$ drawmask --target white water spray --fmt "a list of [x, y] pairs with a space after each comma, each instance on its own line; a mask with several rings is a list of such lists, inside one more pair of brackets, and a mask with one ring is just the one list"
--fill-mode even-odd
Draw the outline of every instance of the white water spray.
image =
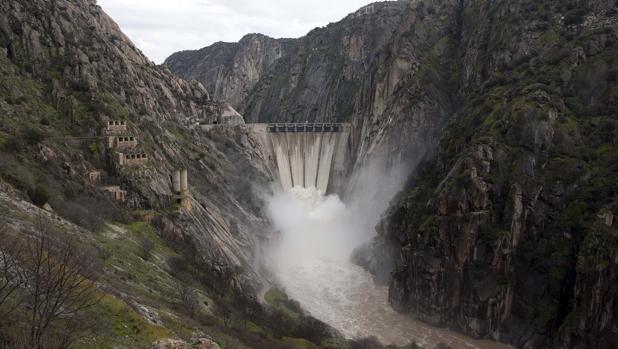
[[350, 243], [354, 238], [354, 232], [350, 230], [350, 216], [345, 206], [337, 196], [324, 196], [320, 191], [313, 187], [307, 189], [300, 187], [294, 187], [290, 191], [277, 193], [269, 203], [268, 209], [272, 220], [282, 233], [281, 239], [275, 251], [275, 260], [278, 267], [282, 269], [293, 263], [297, 263], [315, 259], [330, 260], [338, 262], [345, 261], [356, 245]]
[[335, 195], [325, 196], [314, 187], [309, 188], [295, 187], [286, 192], [278, 192], [267, 200], [270, 219], [281, 232], [281, 237], [273, 251], [273, 256], [278, 280], [289, 296], [297, 301], [313, 316], [331, 325], [348, 338], [375, 336], [383, 343], [403, 345], [413, 341], [430, 349], [441, 343], [446, 343], [454, 349], [467, 348], [495, 349], [508, 347], [488, 341], [476, 341], [448, 331], [434, 328], [413, 320], [409, 316], [394, 312], [388, 302], [388, 287], [375, 285], [370, 274], [362, 268], [351, 263], [349, 259], [353, 250], [371, 238], [374, 225], [400, 183], [392, 185], [392, 192], [388, 193], [389, 188], [374, 188], [368, 190], [367, 186], [360, 185], [363, 195], [354, 196], [357, 200], [347, 206]]
[[303, 308], [316, 318], [328, 323], [348, 338], [354, 338], [374, 336], [385, 344], [404, 345], [414, 341], [428, 349], [434, 348], [438, 343], [448, 344], [454, 349], [503, 349], [509, 347], [489, 341], [478, 341], [441, 329], [434, 328], [414, 320], [410, 316], [395, 312], [388, 302], [388, 286], [376, 286], [371, 275], [364, 269], [349, 262], [352, 252], [375, 236], [374, 228], [391, 200], [402, 187], [412, 165], [405, 165], [396, 161], [395, 165], [380, 161], [372, 161], [373, 166], [367, 166], [357, 171], [350, 181], [346, 197], [348, 202], [344, 204], [337, 195], [325, 195], [314, 187], [305, 188], [297, 186], [285, 191], [279, 190], [266, 199], [270, 219], [282, 234], [273, 250], [272, 255], [278, 280], [289, 296], [299, 302]]

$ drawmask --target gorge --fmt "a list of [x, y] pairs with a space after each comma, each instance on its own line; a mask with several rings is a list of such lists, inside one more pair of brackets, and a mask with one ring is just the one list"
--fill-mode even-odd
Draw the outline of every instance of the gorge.
[[[612, 347], [616, 341], [615, 294], [616, 266], [616, 237], [613, 217], [616, 201], [616, 177], [615, 159], [615, 134], [616, 2], [442, 1], [380, 2], [296, 40], [280, 40], [249, 34], [236, 44], [218, 44], [195, 51], [178, 52], [164, 63], [181, 76], [200, 80], [214, 93], [231, 100], [248, 121], [351, 121], [349, 173], [373, 160], [382, 162], [385, 169], [403, 159], [409, 169], [416, 169], [377, 227], [378, 238], [355, 255], [355, 261], [372, 271], [378, 280], [389, 284], [389, 302], [399, 311], [412, 313], [418, 319], [480, 337], [489, 337], [521, 347]], [[230, 79], [243, 89], [225, 93]], [[590, 307], [600, 310], [593, 317], [584, 310]], [[596, 287], [583, 286], [594, 279]]]
[[[174, 53], [161, 66], [149, 61], [94, 0], [4, 0], [0, 6], [0, 349], [133, 348], [174, 349], [267, 349], [482, 348], [614, 348], [618, 340], [618, 108], [618, 2], [611, 0], [408, 0], [376, 2], [297, 39], [277, 39], [250, 33], [236, 43], [217, 43], [201, 49]], [[63, 269], [77, 285], [53, 281], [63, 277]]]

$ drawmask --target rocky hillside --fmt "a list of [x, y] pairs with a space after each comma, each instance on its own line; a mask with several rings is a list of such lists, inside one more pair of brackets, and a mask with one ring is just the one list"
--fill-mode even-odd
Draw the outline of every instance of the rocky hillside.
[[[238, 100], [238, 90], [222, 94], [243, 85], [242, 94], [246, 96], [234, 104], [249, 122], [289, 121], [354, 122], [355, 126], [350, 145], [355, 154], [350, 165], [358, 167], [369, 158], [376, 157], [390, 165], [404, 163], [404, 167], [412, 167], [424, 153], [435, 145], [434, 133], [444, 116], [452, 112], [449, 80], [452, 68], [446, 60], [450, 43], [442, 39], [451, 31], [454, 24], [453, 14], [446, 10], [442, 16], [416, 10], [420, 5], [413, 1], [387, 1], [369, 5], [349, 15], [341, 21], [312, 31], [304, 37], [297, 39], [275, 40], [249, 34], [238, 43], [232, 44], [219, 43], [201, 50], [180, 52], [169, 57], [164, 64], [181, 77], [201, 81], [209, 92], [230, 100]], [[228, 72], [231, 65], [237, 68], [224, 75], [219, 72]], [[220, 61], [220, 57], [231, 57], [227, 62]]]
[[[116, 184], [127, 191], [126, 202], [115, 210], [116, 204], [108, 202], [109, 211], [170, 209], [173, 195], [170, 177], [176, 169], [185, 168], [189, 170], [194, 203], [191, 217], [182, 228], [197, 242], [210, 259], [218, 259], [240, 266], [251, 261], [249, 250], [240, 246], [249, 244], [255, 236], [245, 235], [240, 239], [233, 237], [230, 231], [230, 217], [237, 217], [241, 226], [253, 226], [259, 215], [246, 204], [237, 202], [244, 197], [234, 192], [243, 186], [239, 172], [254, 171], [256, 179], [266, 182], [268, 175], [263, 169], [251, 167], [260, 162], [246, 161], [248, 168], [238, 167], [237, 157], [249, 158], [260, 156], [254, 150], [241, 144], [241, 132], [231, 130], [229, 135], [209, 136], [193, 127], [194, 123], [220, 113], [223, 105], [210, 101], [204, 88], [198, 83], [189, 83], [176, 77], [147, 60], [119, 30], [116, 24], [93, 2], [53, 1], [3, 1], [0, 22], [2, 38], [2, 124], [0, 129], [3, 148], [2, 178], [19, 190], [32, 193], [36, 187], [46, 187], [51, 208], [77, 223], [86, 222], [94, 226], [112, 217], [103, 210], [93, 209], [105, 195], [97, 188]], [[124, 121], [128, 129], [111, 135], [136, 137], [137, 141], [123, 150], [118, 149], [121, 145], [110, 145], [108, 121]], [[121, 165], [117, 160], [118, 152], [145, 154], [149, 160], [139, 166]], [[218, 233], [210, 236], [203, 231], [212, 229]], [[97, 178], [90, 178], [88, 174], [96, 172]]]
[[187, 51], [175, 53], [165, 61], [164, 65], [180, 76], [201, 81], [210, 93], [229, 101], [250, 121], [269, 121], [342, 120], [349, 119], [357, 97], [375, 53], [383, 49], [398, 26], [408, 2], [382, 2], [368, 7], [364, 10], [350, 15], [342, 21], [314, 30], [301, 39], [274, 39], [259, 35], [249, 34], [237, 43], [218, 43], [197, 51]]
[[[388, 166], [400, 161], [411, 166], [424, 159], [380, 225], [372, 254], [358, 257], [382, 280], [390, 283], [390, 300], [395, 308], [431, 323], [446, 326], [479, 337], [492, 338], [522, 347], [611, 348], [617, 341], [617, 226], [612, 216], [616, 213], [618, 140], [616, 98], [618, 23], [616, 1], [534, 1], [437, 0], [378, 3], [295, 41], [302, 44], [288, 48], [248, 91], [247, 97], [237, 106], [249, 121], [352, 121], [354, 128], [350, 146], [356, 155], [349, 169], [358, 168], [365, 160], [380, 159]], [[178, 75], [200, 78], [194, 67], [180, 66], [189, 53], [179, 53], [165, 63]], [[208, 67], [207, 58], [195, 62]]]
[[259, 81], [281, 57], [296, 49], [297, 44], [295, 40], [276, 40], [260, 34], [249, 34], [241, 39], [238, 43], [225, 43], [221, 42], [197, 51], [185, 51], [176, 53], [168, 58], [165, 64], [186, 79], [199, 81], [206, 86], [213, 99], [229, 101], [235, 108], [239, 108], [250, 92]]
[[618, 31], [615, 2], [590, 2], [464, 1], [449, 7], [457, 20], [445, 40], [451, 43], [453, 99], [457, 101], [455, 112], [446, 118], [439, 145], [434, 156], [428, 156], [412, 177], [406, 189], [378, 228], [380, 234], [374, 243], [374, 258], [363, 262], [387, 280], [391, 271], [390, 300], [395, 309], [413, 314], [424, 321], [450, 327], [477, 337], [487, 337], [529, 348], [613, 348], [617, 340], [618, 227], [612, 216], [618, 211], [617, 163], [618, 149], [616, 86]]
[[[268, 274], [264, 272], [259, 246], [271, 237], [271, 226], [262, 218], [261, 205], [254, 193], [265, 188], [271, 177], [259, 146], [243, 125], [204, 131], [198, 124], [226, 117], [237, 117], [225, 102], [213, 101], [201, 83], [185, 81], [149, 61], [131, 42], [93, 0], [9, 0], [0, 2], [0, 270], [0, 346], [47, 348], [149, 348], [156, 339], [155, 348], [296, 348], [327, 342], [323, 347], [338, 348], [349, 345], [329, 328], [302, 312], [298, 306], [281, 294], [259, 303], [257, 295], [268, 283]], [[41, 280], [53, 280], [65, 269], [78, 286], [95, 285], [93, 292], [76, 292], [83, 309], [65, 296], [67, 283], [48, 282], [49, 292], [42, 296], [34, 285]], [[188, 190], [175, 190], [176, 170], [188, 169]], [[45, 259], [50, 270], [42, 279], [36, 262]], [[40, 299], [55, 306], [39, 310]]]

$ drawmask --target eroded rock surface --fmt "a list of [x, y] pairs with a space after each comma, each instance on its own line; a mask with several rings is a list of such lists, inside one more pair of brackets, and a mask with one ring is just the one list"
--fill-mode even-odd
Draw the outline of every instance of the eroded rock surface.
[[[25, 192], [38, 181], [44, 183], [50, 194], [49, 207], [78, 223], [87, 215], [90, 222], [114, 220], [133, 210], [174, 210], [171, 176], [176, 169], [188, 168], [193, 210], [180, 215], [180, 219], [159, 222], [166, 231], [195, 246], [201, 255], [224, 274], [238, 274], [230, 282], [258, 287], [261, 277], [257, 275], [256, 245], [268, 230], [252, 192], [252, 186], [266, 185], [272, 176], [255, 144], [246, 140], [252, 136], [243, 126], [242, 117], [226, 103], [211, 100], [203, 84], [183, 80], [149, 61], [119, 29], [94, 1], [23, 1], [11, 0], [0, 3], [0, 62], [3, 118], [0, 128], [2, 139], [13, 133], [19, 146], [24, 142], [20, 135], [30, 132], [37, 135], [25, 148], [16, 149], [16, 155], [3, 156], [3, 179]], [[137, 137], [137, 146], [124, 152], [145, 154], [149, 159], [139, 166], [119, 166], [117, 149], [110, 148], [105, 139], [107, 121], [122, 120], [128, 125], [122, 136]], [[112, 201], [99, 189], [104, 186], [115, 186], [126, 192], [126, 201], [120, 204]], [[220, 119], [236, 126], [225, 129], [204, 131], [198, 125]], [[34, 176], [43, 172], [47, 174], [35, 180]], [[34, 177], [22, 176], [25, 171]], [[93, 180], [88, 173], [97, 173]]]
[[[609, 1], [460, 1], [439, 0], [378, 3], [294, 41], [298, 47], [285, 50], [239, 104], [248, 121], [352, 121], [353, 127], [350, 148], [354, 153], [348, 169], [359, 169], [371, 159], [382, 159], [384, 168], [403, 162], [412, 168], [422, 161], [407, 186], [377, 228], [378, 239], [355, 256], [355, 260], [375, 273], [379, 281], [390, 282], [390, 300], [395, 308], [430, 323], [450, 327], [477, 337], [492, 338], [522, 347], [611, 348], [617, 342], [616, 295], [616, 254], [616, 166], [616, 46], [618, 42], [616, 3]], [[171, 68], [184, 77], [187, 70]], [[174, 60], [183, 60], [183, 54], [176, 55]]]

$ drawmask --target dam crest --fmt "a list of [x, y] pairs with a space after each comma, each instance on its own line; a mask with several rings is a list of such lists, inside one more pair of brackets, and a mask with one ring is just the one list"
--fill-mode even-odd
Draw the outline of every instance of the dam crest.
[[269, 154], [269, 158], [274, 162], [281, 185], [285, 191], [297, 186], [307, 188], [314, 187], [326, 194], [336, 191], [343, 179], [345, 172], [345, 166], [349, 153], [348, 141], [350, 133], [351, 125], [346, 123], [277, 123], [273, 124], [247, 124], [261, 140]]

